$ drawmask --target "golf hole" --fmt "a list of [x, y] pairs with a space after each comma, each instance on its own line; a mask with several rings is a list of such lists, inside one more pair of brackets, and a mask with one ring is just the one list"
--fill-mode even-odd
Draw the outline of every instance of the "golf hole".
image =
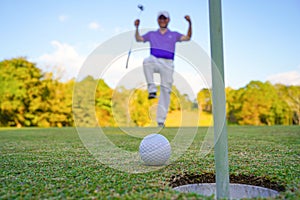
[[[281, 184], [270, 180], [264, 177], [258, 177], [251, 175], [230, 175], [230, 183], [229, 187], [230, 195], [230, 199], [255, 198], [259, 197], [264, 198], [271, 197], [275, 197], [279, 195], [279, 192], [285, 191], [285, 187]], [[215, 174], [211, 173], [207, 173], [203, 174], [187, 174], [175, 175], [170, 178], [169, 186], [173, 188], [173, 190], [186, 193], [196, 193], [205, 196], [216, 196]]]

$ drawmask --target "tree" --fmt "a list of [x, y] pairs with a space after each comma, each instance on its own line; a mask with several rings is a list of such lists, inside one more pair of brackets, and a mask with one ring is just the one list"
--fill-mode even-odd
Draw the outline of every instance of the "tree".
[[102, 126], [110, 126], [114, 125], [114, 122], [112, 112], [112, 100], [113, 90], [105, 83], [103, 79], [99, 79], [98, 82], [95, 95], [95, 96], [96, 116], [98, 120], [99, 125]]
[[251, 81], [247, 86], [236, 91], [233, 90], [229, 92], [228, 105], [229, 120], [238, 124], [245, 125], [265, 125], [284, 124], [288, 124], [289, 112], [290, 114], [289, 108], [285, 101], [280, 98], [275, 88], [271, 83], [267, 82], [264, 83], [259, 81]]
[[95, 79], [91, 76], [87, 76], [87, 77], [80, 81], [75, 83], [74, 92], [73, 109], [76, 121], [76, 126], [83, 127], [94, 127], [99, 125], [102, 126], [110, 126], [114, 125], [114, 122], [112, 114], [112, 98], [113, 90], [105, 83], [103, 79], [98, 79], [100, 80]]
[[54, 127], [73, 126], [74, 124], [72, 109], [72, 93], [74, 85], [74, 79], [64, 83], [60, 82], [56, 79], [54, 79], [52, 73], [47, 73], [42, 80], [40, 88], [43, 92], [36, 102], [33, 102], [33, 105], [37, 105], [31, 108], [31, 112], [38, 116], [37, 126], [48, 127]]
[[40, 98], [42, 91], [37, 89], [41, 84], [40, 80], [43, 76], [40, 69], [38, 69], [34, 63], [29, 62], [24, 58], [16, 58], [9, 60], [5, 60], [0, 63], [0, 83], [1, 87], [0, 92], [0, 118], [1, 116], [0, 125], [3, 126], [15, 126], [19, 127], [26, 126], [34, 126], [38, 120], [38, 116], [36, 116], [31, 112], [31, 108], [37, 105], [33, 104]]
[[150, 113], [150, 102], [148, 99], [148, 92], [144, 90], [138, 89], [136, 90], [134, 90], [134, 92], [129, 99], [129, 109], [131, 121], [133, 121], [135, 125], [140, 126], [145, 126], [150, 124], [151, 122]]
[[[129, 125], [142, 126], [154, 124], [151, 120], [155, 120], [155, 107], [158, 103], [158, 99], [149, 101], [147, 91], [142, 89], [128, 90], [123, 87], [112, 89], [101, 79], [97, 80], [90, 76], [78, 82], [71, 80], [67, 82], [61, 82], [57, 79], [54, 79], [52, 73], [43, 73], [35, 64], [28, 61], [23, 57], [0, 61], [0, 126], [14, 126], [21, 127], [26, 126], [53, 127], [74, 126], [73, 113], [76, 117], [76, 126], [125, 126]], [[269, 82], [252, 81], [244, 87], [237, 90], [230, 88], [226, 88], [226, 95], [227, 119], [230, 124], [253, 125], [296, 124], [300, 125], [300, 86], [287, 86], [279, 84], [273, 85]], [[192, 111], [197, 102], [192, 102], [185, 93], [182, 96], [177, 88], [173, 86], [170, 100], [169, 115], [176, 111]], [[202, 112], [212, 113], [211, 89], [202, 89], [197, 95], [197, 101]], [[158, 89], [158, 97], [160, 92]]]
[[0, 61], [0, 82], [1, 86], [0, 93], [0, 126], [15, 126], [19, 127], [28, 126], [36, 126], [43, 127], [56, 126], [60, 127], [65, 126], [73, 126], [72, 111], [72, 95], [73, 81], [62, 83], [57, 80], [53, 79], [52, 74], [48, 73], [43, 74], [39, 68], [37, 68], [35, 64], [28, 61], [24, 58], [15, 58], [15, 59]]
[[238, 124], [238, 121], [242, 120], [238, 113], [240, 113], [242, 106], [242, 102], [240, 101], [241, 97], [244, 92], [244, 89], [235, 90], [231, 88], [226, 88], [226, 104], [227, 120], [229, 124]]
[[205, 89], [203, 89], [197, 94], [197, 98], [199, 105], [200, 109], [205, 112], [212, 113], [212, 96], [211, 89], [203, 88]]
[[116, 126], [129, 126], [130, 124], [129, 108], [128, 104], [130, 96], [130, 90], [127, 90], [125, 87], [121, 86], [122, 87], [118, 87], [113, 91], [112, 102], [112, 113], [114, 122], [112, 123]]
[[95, 96], [91, 94], [95, 94], [96, 85], [96, 81], [92, 76], [88, 76], [81, 81], [75, 82], [74, 88], [73, 99], [73, 111], [75, 119], [75, 125], [81, 127], [94, 127], [98, 125], [98, 123], [95, 116]]
[[300, 125], [300, 86], [287, 86], [280, 84], [276, 84], [275, 86], [277, 90], [279, 96], [285, 101], [287, 105], [290, 109], [291, 113], [290, 114], [291, 116], [289, 122], [291, 124], [295, 124]]
[[172, 90], [171, 92], [170, 99], [169, 112], [175, 111], [176, 110], [180, 110], [182, 108], [184, 101], [182, 101], [183, 99], [181, 98], [182, 96], [178, 90], [175, 86], [172, 86]]

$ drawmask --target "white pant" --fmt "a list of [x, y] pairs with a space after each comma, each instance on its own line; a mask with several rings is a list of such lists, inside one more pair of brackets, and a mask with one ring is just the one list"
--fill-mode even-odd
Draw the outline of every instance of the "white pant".
[[153, 57], [155, 56], [151, 56], [145, 59], [144, 58], [143, 66], [145, 77], [147, 82], [148, 90], [149, 93], [156, 92], [158, 91], [154, 82], [153, 75], [155, 73], [159, 73], [161, 81], [160, 86], [160, 93], [159, 102], [157, 110], [157, 122], [160, 123], [164, 123], [167, 115], [170, 101], [170, 96], [172, 88], [174, 67], [173, 60], [159, 58]]

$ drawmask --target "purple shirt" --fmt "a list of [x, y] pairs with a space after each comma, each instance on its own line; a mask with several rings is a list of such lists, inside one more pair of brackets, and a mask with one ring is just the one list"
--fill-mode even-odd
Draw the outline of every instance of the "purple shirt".
[[183, 34], [181, 34], [177, 32], [168, 30], [165, 34], [161, 34], [159, 30], [155, 31], [151, 31], [142, 36], [144, 38], [144, 42], [150, 41], [150, 51], [151, 55], [156, 56], [154, 57], [161, 58], [170, 59], [174, 60], [175, 46], [176, 42], [179, 42], [182, 35]]

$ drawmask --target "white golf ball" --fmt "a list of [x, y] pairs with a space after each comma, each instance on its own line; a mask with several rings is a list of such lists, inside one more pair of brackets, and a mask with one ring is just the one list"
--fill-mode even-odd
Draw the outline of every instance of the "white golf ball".
[[171, 155], [171, 147], [169, 142], [166, 137], [160, 134], [154, 134], [156, 133], [148, 135], [144, 137], [140, 144], [139, 149], [140, 156], [143, 161], [144, 161], [146, 165], [150, 165], [157, 166], [165, 164], [167, 162]]

